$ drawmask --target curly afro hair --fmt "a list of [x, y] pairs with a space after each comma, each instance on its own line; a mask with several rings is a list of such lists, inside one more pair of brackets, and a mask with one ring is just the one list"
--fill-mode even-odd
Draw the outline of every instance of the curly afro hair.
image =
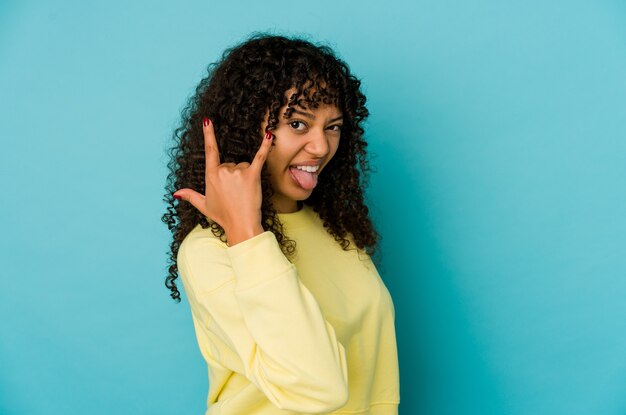
[[[161, 219], [173, 234], [167, 277], [165, 283], [175, 301], [180, 302], [180, 294], [175, 283], [178, 271], [176, 259], [179, 247], [186, 235], [199, 224], [204, 228], [210, 227], [215, 236], [226, 242], [224, 229], [217, 223], [209, 220], [190, 203], [178, 203], [171, 194], [180, 188], [190, 188], [204, 195], [205, 183], [205, 156], [202, 119], [207, 116], [213, 123], [222, 163], [251, 162], [262, 141], [261, 124], [269, 113], [266, 130], [272, 130], [278, 125], [280, 108], [287, 106], [285, 117], [290, 117], [294, 106], [317, 108], [321, 103], [336, 105], [343, 115], [344, 122], [337, 152], [325, 170], [324, 175], [308, 199], [302, 202], [312, 207], [322, 220], [325, 227], [344, 250], [350, 249], [351, 242], [370, 256], [375, 252], [380, 236], [375, 230], [364, 201], [364, 189], [368, 183], [368, 173], [371, 169], [367, 157], [362, 124], [369, 114], [365, 104], [367, 99], [360, 90], [361, 81], [352, 75], [347, 64], [338, 58], [330, 47], [311, 43], [305, 39], [256, 33], [241, 43], [225, 50], [219, 61], [209, 64], [206, 77], [202, 79], [181, 114], [181, 125], [173, 131], [174, 145], [167, 151], [170, 158], [164, 201], [170, 205]], [[261, 211], [263, 229], [274, 233], [286, 257], [292, 260], [296, 245], [285, 234], [271, 200], [273, 191], [265, 166], [261, 174], [262, 193], [263, 197]], [[287, 91], [295, 88], [295, 92], [288, 98]]]

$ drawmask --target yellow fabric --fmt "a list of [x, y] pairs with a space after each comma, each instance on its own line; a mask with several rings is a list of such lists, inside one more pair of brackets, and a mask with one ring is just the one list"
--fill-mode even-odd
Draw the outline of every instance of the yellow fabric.
[[319, 217], [310, 206], [304, 205], [298, 212], [278, 214], [288, 236], [297, 243], [297, 254], [292, 264], [283, 254], [274, 234], [268, 231], [230, 247], [214, 236], [210, 230], [197, 225], [181, 243], [178, 255], [178, 267], [190, 308], [200, 350], [208, 365], [209, 386], [206, 415], [334, 414], [396, 415], [399, 402], [399, 374], [394, 323], [395, 313], [391, 297], [369, 256], [351, 243], [351, 250], [344, 251], [324, 227]]

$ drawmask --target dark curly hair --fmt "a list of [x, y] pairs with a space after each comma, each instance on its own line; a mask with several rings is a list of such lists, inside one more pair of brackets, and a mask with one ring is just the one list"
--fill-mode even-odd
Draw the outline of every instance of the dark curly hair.
[[[309, 198], [303, 201], [317, 212], [327, 230], [345, 251], [350, 247], [350, 234], [357, 247], [370, 255], [375, 252], [380, 236], [375, 230], [364, 201], [364, 188], [368, 183], [368, 172], [372, 170], [366, 157], [366, 145], [362, 123], [370, 113], [365, 106], [366, 98], [360, 90], [361, 81], [352, 75], [347, 64], [338, 58], [329, 46], [316, 45], [304, 39], [259, 33], [254, 33], [242, 43], [225, 50], [220, 60], [209, 65], [207, 76], [202, 79], [182, 112], [182, 122], [173, 135], [174, 145], [167, 151], [170, 158], [164, 201], [170, 205], [161, 219], [173, 234], [168, 271], [164, 285], [171, 290], [171, 296], [176, 302], [180, 302], [180, 294], [175, 283], [177, 276], [177, 255], [180, 244], [189, 232], [200, 223], [203, 229], [210, 227], [215, 236], [226, 242], [223, 228], [218, 223], [209, 220], [190, 203], [177, 203], [171, 194], [180, 188], [190, 188], [204, 195], [205, 187], [205, 156], [202, 119], [207, 116], [213, 123], [222, 163], [251, 162], [262, 141], [261, 124], [269, 112], [267, 130], [272, 130], [278, 125], [280, 108], [287, 105], [286, 117], [290, 117], [294, 106], [317, 108], [320, 103], [336, 105], [343, 115], [344, 122], [337, 152], [324, 171], [323, 176]], [[261, 175], [262, 193], [262, 229], [274, 233], [285, 255], [291, 260], [295, 251], [295, 242], [286, 236], [271, 201], [273, 191], [264, 165]], [[293, 88], [297, 91], [288, 98], [286, 92]]]

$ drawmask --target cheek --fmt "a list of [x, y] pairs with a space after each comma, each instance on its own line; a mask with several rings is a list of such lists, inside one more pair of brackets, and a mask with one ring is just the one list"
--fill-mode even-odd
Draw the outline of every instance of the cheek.
[[331, 142], [330, 147], [331, 157], [329, 158], [333, 158], [336, 154], [339, 147], [339, 144], [340, 140], [338, 139]]
[[273, 173], [281, 169], [281, 165], [283, 164], [283, 157], [281, 157], [280, 150], [275, 145], [267, 156], [266, 163], [268, 170]]
[[[269, 168], [277, 170], [283, 170], [287, 168], [290, 161], [290, 148], [282, 143], [275, 142], [271, 150], [268, 154], [266, 163], [270, 164]], [[281, 137], [281, 139], [285, 140], [285, 137]]]

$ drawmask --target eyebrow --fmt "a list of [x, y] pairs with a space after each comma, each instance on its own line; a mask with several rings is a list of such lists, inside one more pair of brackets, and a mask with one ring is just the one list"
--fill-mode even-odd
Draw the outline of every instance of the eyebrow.
[[[293, 112], [301, 115], [312, 120], [316, 119], [314, 118], [316, 117], [312, 114], [307, 112], [303, 112], [296, 109], [294, 109]], [[341, 115], [337, 117], [330, 120], [329, 122], [332, 122], [343, 119], [343, 115]]]

